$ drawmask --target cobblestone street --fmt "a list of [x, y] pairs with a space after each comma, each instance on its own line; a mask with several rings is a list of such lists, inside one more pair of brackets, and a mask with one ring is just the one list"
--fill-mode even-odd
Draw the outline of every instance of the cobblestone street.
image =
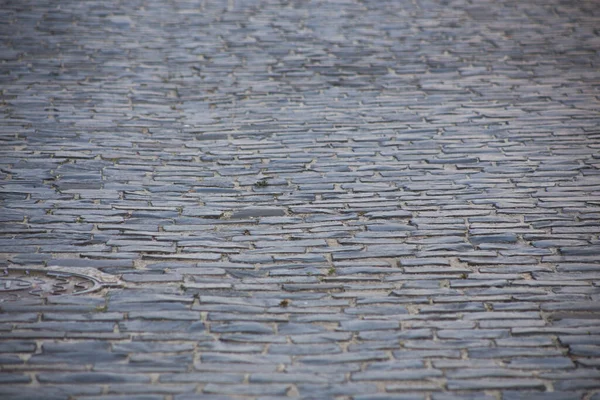
[[518, 0], [340, 0], [332, 1], [226, 0], [0, 0], [0, 397], [4, 400], [145, 400], [305, 399], [324, 400], [600, 400], [600, 1]]

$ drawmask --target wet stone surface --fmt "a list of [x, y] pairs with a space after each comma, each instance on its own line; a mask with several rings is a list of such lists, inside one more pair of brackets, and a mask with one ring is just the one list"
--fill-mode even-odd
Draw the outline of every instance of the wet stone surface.
[[596, 2], [484, 0], [342, 1], [330, 2], [231, 0], [223, 3], [188, 0], [76, 1], [3, 1], [0, 22], [0, 399], [105, 400], [280, 399], [600, 399], [600, 31], [600, 9]]
[[92, 277], [81, 274], [39, 269], [5, 268], [0, 276], [0, 301], [16, 301], [29, 298], [45, 298], [49, 296], [68, 295], [82, 295], [94, 292], [102, 289], [103, 283]]

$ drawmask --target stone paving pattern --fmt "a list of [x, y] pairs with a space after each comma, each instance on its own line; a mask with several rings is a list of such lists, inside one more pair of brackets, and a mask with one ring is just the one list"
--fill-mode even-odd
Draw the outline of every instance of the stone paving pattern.
[[2, 0], [0, 17], [1, 267], [64, 268], [74, 272], [92, 269], [120, 279], [123, 286], [81, 296], [5, 299], [0, 304], [0, 398], [5, 399], [169, 400], [216, 399], [551, 399], [600, 399], [600, 9], [599, 1], [431, 0], [250, 1], [118, 0]]

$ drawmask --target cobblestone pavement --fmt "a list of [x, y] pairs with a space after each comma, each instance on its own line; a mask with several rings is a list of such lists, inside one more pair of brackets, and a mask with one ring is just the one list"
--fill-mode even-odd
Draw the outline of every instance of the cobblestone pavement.
[[599, 1], [433, 0], [248, 1], [118, 0], [0, 0], [1, 175], [0, 392], [1, 399], [176, 400], [211, 399], [551, 399], [600, 399], [600, 5]]

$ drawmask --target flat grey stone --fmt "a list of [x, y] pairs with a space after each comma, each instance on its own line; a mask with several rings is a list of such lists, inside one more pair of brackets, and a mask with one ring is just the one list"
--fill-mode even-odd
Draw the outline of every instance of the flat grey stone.
[[371, 371], [359, 372], [352, 374], [352, 379], [360, 381], [388, 381], [409, 380], [411, 381], [416, 380], [420, 380], [439, 377], [443, 376], [442, 371], [430, 369], [411, 369], [409, 370], [398, 370], [376, 371]]
[[261, 385], [230, 385], [222, 384], [218, 385], [210, 383], [203, 387], [203, 392], [208, 393], [226, 394], [235, 395], [257, 395], [262, 396], [266, 395], [281, 396], [285, 396], [289, 389], [288, 385], [279, 384]]
[[344, 353], [336, 355], [324, 356], [309, 356], [299, 357], [298, 361], [305, 364], [312, 364], [321, 365], [341, 363], [361, 362], [385, 360], [389, 358], [385, 352], [380, 352], [374, 351], [372, 352], [348, 353]]
[[234, 219], [239, 219], [259, 217], [285, 216], [286, 214], [284, 209], [276, 207], [247, 207], [235, 212], [230, 217]]
[[544, 390], [545, 388], [543, 381], [535, 379], [507, 379], [485, 378], [487, 379], [469, 380], [455, 380], [449, 379], [447, 385], [450, 390], [475, 390], [506, 389], [504, 390], [513, 389], [531, 389]]
[[64, 383], [73, 384], [97, 384], [120, 383], [146, 383], [150, 382], [150, 378], [142, 375], [124, 374], [99, 373], [93, 372], [69, 373], [60, 373], [53, 372], [49, 373], [42, 373], [37, 375], [37, 378], [40, 383], [49, 383], [60, 384]]

